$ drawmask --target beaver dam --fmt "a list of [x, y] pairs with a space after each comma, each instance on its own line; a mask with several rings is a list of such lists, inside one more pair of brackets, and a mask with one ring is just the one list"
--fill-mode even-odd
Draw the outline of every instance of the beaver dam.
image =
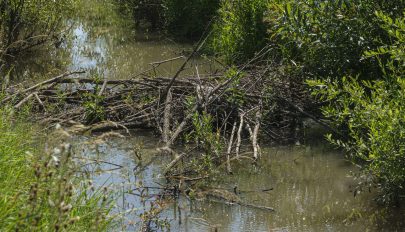
[[[118, 20], [108, 26], [98, 25], [96, 20], [80, 18], [68, 23], [73, 27], [70, 43], [52, 57], [38, 55], [36, 63], [47, 63], [51, 59], [62, 60], [68, 72], [61, 72], [52, 78], [30, 83], [22, 82], [6, 89], [8, 96], [1, 103], [13, 105], [15, 110], [22, 110], [28, 106], [32, 109], [35, 121], [52, 131], [55, 126], [67, 134], [82, 164], [96, 186], [105, 187], [114, 195], [113, 213], [122, 231], [131, 230], [214, 231], [360, 231], [401, 230], [404, 222], [400, 220], [403, 209], [386, 210], [377, 206], [373, 200], [375, 192], [358, 194], [355, 187], [357, 168], [344, 159], [344, 154], [324, 144], [323, 132], [336, 132], [327, 122], [319, 118], [311, 106], [317, 105], [294, 79], [284, 78], [281, 73], [267, 64], [260, 65], [259, 59], [271, 50], [263, 50], [251, 61], [238, 68], [225, 67], [213, 58], [201, 57], [199, 53], [201, 46], [206, 42], [203, 38], [197, 45], [178, 44], [159, 36], [135, 32], [126, 21]], [[32, 75], [41, 75], [49, 70], [38, 70], [37, 65], [25, 64]]]

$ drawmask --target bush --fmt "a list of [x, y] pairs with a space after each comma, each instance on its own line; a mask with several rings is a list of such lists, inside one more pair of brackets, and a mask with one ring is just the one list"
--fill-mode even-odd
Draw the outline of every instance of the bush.
[[150, 29], [154, 30], [159, 29], [163, 29], [164, 20], [163, 15], [164, 14], [163, 9], [162, 0], [117, 0], [122, 9], [132, 14], [136, 23], [138, 28], [142, 24], [150, 23]]
[[163, 0], [164, 14], [165, 22], [165, 26], [169, 33], [173, 34], [180, 37], [191, 39], [198, 39], [204, 32], [210, 23], [211, 19], [215, 16], [218, 9], [220, 5], [220, 0]]
[[138, 25], [148, 23], [152, 29], [161, 29], [165, 30], [170, 34], [182, 39], [197, 39], [202, 35], [219, 8], [220, 0], [118, 0], [122, 6], [124, 6], [128, 9], [133, 12], [134, 18]]
[[0, 60], [9, 58], [19, 53], [30, 49], [36, 46], [44, 43], [57, 35], [58, 29], [61, 25], [63, 16], [69, 14], [73, 7], [75, 0], [60, 0], [56, 1], [38, 0], [25, 1], [13, 0], [2, 0], [0, 3]]
[[213, 50], [223, 56], [226, 62], [230, 64], [239, 64], [254, 56], [255, 53], [265, 45], [266, 37], [266, 26], [264, 22], [264, 17], [267, 6], [267, 0], [238, 0], [234, 1], [222, 1], [219, 13], [219, 18], [213, 27], [214, 33], [212, 41], [212, 46]]
[[383, 191], [379, 199], [384, 203], [389, 203], [397, 201], [401, 194], [405, 194], [405, 83], [405, 33], [405, 18], [394, 20], [385, 14], [377, 13], [378, 18], [383, 28], [390, 36], [392, 43], [380, 47], [374, 51], [366, 53], [365, 59], [376, 58], [380, 63], [381, 72], [384, 73], [383, 79], [374, 81], [360, 81], [354, 78], [344, 78], [340, 81], [326, 83], [322, 82], [311, 82], [311, 86], [320, 87], [316, 92], [325, 100], [331, 102], [329, 106], [324, 107], [324, 114], [331, 119], [337, 126], [347, 128], [348, 140], [334, 139], [330, 136], [328, 137], [330, 141], [348, 151], [352, 160], [363, 168], [363, 173], [367, 184], [375, 185]]
[[405, 6], [405, 1], [401, 0], [395, 1], [386, 0], [382, 1], [376, 0], [325, 1], [309, 0], [290, 0], [276, 5], [278, 10], [282, 11], [282, 16], [275, 26], [276, 36], [281, 38], [280, 46], [284, 57], [300, 67], [306, 77], [339, 78], [345, 75], [358, 75], [362, 79], [378, 79], [382, 74], [376, 59], [363, 59], [363, 52], [377, 48], [381, 43], [389, 45], [390, 39], [385, 31], [379, 27], [378, 20], [374, 13], [377, 11], [381, 11], [392, 17], [400, 16]]

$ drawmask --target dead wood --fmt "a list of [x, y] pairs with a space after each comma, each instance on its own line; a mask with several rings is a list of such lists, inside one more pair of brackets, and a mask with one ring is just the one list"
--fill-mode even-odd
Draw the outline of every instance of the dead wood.
[[[49, 124], [59, 123], [68, 125], [71, 120], [84, 125], [84, 132], [105, 132], [117, 130], [124, 130], [129, 134], [131, 128], [152, 128], [161, 136], [164, 148], [160, 150], [176, 155], [165, 167], [165, 173], [175, 173], [179, 163], [192, 157], [198, 160], [202, 157], [187, 152], [179, 154], [172, 149], [176, 143], [182, 142], [187, 136], [195, 134], [195, 120], [201, 120], [199, 116], [208, 115], [212, 118], [211, 133], [221, 135], [220, 141], [227, 144], [223, 151], [205, 151], [201, 144], [208, 143], [204, 140], [198, 145], [201, 150], [197, 153], [210, 153], [216, 166], [226, 165], [226, 170], [231, 173], [231, 162], [236, 159], [248, 157], [252, 160], [256, 160], [262, 156], [259, 141], [267, 139], [278, 142], [288, 137], [287, 129], [294, 119], [297, 111], [305, 115], [306, 110], [302, 108], [303, 104], [296, 104], [286, 97], [300, 93], [291, 87], [285, 80], [272, 74], [273, 69], [269, 68], [252, 67], [251, 62], [241, 67], [235, 75], [230, 76], [223, 71], [210, 74], [201, 74], [196, 66], [194, 75], [181, 76], [182, 71], [190, 60], [198, 51], [205, 41], [203, 39], [195, 48], [192, 54], [186, 58], [183, 64], [172, 77], [157, 76], [152, 72], [143, 72], [135, 78], [125, 79], [103, 79], [75, 76], [70, 75], [84, 73], [80, 72], [66, 73], [15, 92], [1, 101], [4, 103], [9, 103], [18, 109], [24, 104], [31, 102], [33, 106], [33, 110], [38, 119]], [[174, 58], [150, 64], [156, 66], [181, 59], [181, 57]], [[186, 165], [184, 171], [193, 171], [191, 166]], [[243, 141], [250, 140], [249, 144]]]
[[239, 157], [240, 148], [242, 140], [242, 131], [244, 123], [244, 115], [246, 114], [242, 113], [239, 113], [240, 120], [239, 122], [239, 126], [237, 134], [237, 139], [235, 153], [236, 153], [236, 157]]
[[2, 103], [6, 103], [8, 101], [12, 98], [17, 96], [34, 90], [47, 84], [50, 84], [60, 79], [76, 74], [81, 74], [85, 72], [83, 71], [77, 71], [75, 72], [68, 72], [52, 78], [39, 83], [34, 85], [30, 87], [17, 92], [17, 93], [10, 95], [12, 96], [7, 97], [2, 100]]
[[234, 137], [235, 131], [236, 133], [236, 128], [237, 122], [235, 121], [233, 125], [231, 134], [230, 139], [228, 144], [227, 155], [227, 170], [228, 174], [231, 174], [232, 172], [230, 161], [230, 153], [231, 155], [232, 148]]

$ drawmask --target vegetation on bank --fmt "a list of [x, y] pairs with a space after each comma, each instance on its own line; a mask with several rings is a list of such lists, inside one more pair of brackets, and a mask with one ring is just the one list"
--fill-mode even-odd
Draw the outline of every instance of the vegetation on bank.
[[375, 58], [378, 62], [382, 76], [376, 80], [362, 80], [358, 77], [344, 77], [338, 81], [315, 81], [309, 83], [316, 89], [314, 93], [318, 95], [329, 104], [323, 108], [324, 115], [331, 119], [336, 126], [344, 127], [349, 137], [346, 141], [329, 135], [328, 139], [333, 143], [346, 149], [354, 162], [362, 164], [364, 171], [365, 182], [359, 189], [372, 187], [376, 184], [384, 192], [379, 199], [384, 203], [395, 202], [399, 200], [404, 192], [405, 182], [405, 81], [405, 16], [395, 19], [378, 11], [376, 15], [383, 30], [384, 29], [390, 37], [391, 45], [384, 44], [373, 51], [369, 51], [364, 54], [365, 59]]
[[220, 5], [220, 0], [117, 0], [126, 10], [133, 14], [134, 19], [138, 25], [142, 25], [149, 24], [149, 27], [153, 30], [164, 30], [178, 38], [185, 39], [197, 39], [207, 30]]
[[44, 147], [39, 130], [36, 126], [26, 122], [25, 116], [17, 116], [9, 107], [1, 107], [0, 112], [0, 189], [0, 228], [5, 231], [105, 231], [111, 224], [111, 219], [107, 219], [111, 201], [103, 190], [95, 190], [92, 185], [80, 171], [74, 159], [71, 146], [63, 141], [68, 139], [66, 132], [58, 128], [54, 135], [55, 141], [62, 144], [48, 144], [56, 148], [45, 150], [41, 148]]
[[254, 56], [256, 52], [263, 48], [265, 45], [267, 34], [267, 30], [264, 21], [265, 13], [267, 9], [267, 1], [259, 0], [239, 0], [235, 1], [222, 1], [221, 6], [218, 12], [218, 20], [216, 20], [213, 26], [213, 33], [211, 45], [212, 50], [219, 52], [227, 64], [241, 64]]
[[58, 40], [59, 38], [63, 18], [72, 12], [75, 1], [73, 0], [49, 1], [38, 0], [28, 1], [6, 0], [2, 0], [0, 4], [0, 15], [1, 19], [0, 24], [0, 61], [13, 57], [36, 46], [40, 45], [50, 40]]
[[[37, 126], [29, 122], [27, 112], [31, 109], [25, 109], [17, 113], [15, 108], [1, 102], [0, 113], [0, 227], [2, 231], [104, 231], [111, 226], [112, 222], [108, 215], [110, 210], [111, 198], [101, 189], [94, 189], [91, 183], [83, 173], [75, 160], [72, 148], [68, 143], [69, 135], [59, 127], [54, 133], [54, 141], [43, 141], [42, 131]], [[62, 36], [66, 29], [63, 20], [74, 11], [75, 0], [49, 1], [36, 0], [31, 1], [1, 0], [0, 5], [0, 73], [4, 75], [0, 79], [0, 102], [8, 95], [5, 90], [10, 84], [8, 72], [13, 69], [9, 64], [19, 56], [23, 55], [48, 42], [54, 42], [55, 47], [62, 42]]]

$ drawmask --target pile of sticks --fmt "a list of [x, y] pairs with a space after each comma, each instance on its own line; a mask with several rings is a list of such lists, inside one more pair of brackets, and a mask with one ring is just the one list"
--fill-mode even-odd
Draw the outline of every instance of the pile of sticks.
[[[216, 132], [221, 133], [221, 138], [226, 148], [221, 157], [227, 160], [227, 170], [231, 173], [230, 160], [240, 157], [242, 147], [248, 148], [251, 152], [253, 160], [257, 160], [260, 156], [261, 152], [259, 141], [260, 136], [276, 140], [281, 140], [290, 135], [285, 136], [284, 131], [296, 131], [291, 125], [298, 113], [305, 113], [301, 107], [293, 102], [297, 97], [292, 96], [300, 91], [290, 87], [290, 83], [276, 75], [272, 65], [267, 65], [261, 68], [242, 67], [236, 70], [213, 74], [200, 75], [197, 65], [193, 76], [180, 76], [185, 66], [194, 54], [196, 49], [187, 59], [183, 57], [185, 61], [173, 77], [159, 77], [150, 72], [146, 72], [133, 78], [120, 80], [90, 78], [83, 75], [84, 72], [68, 72], [25, 88], [11, 87], [7, 89], [7, 96], [1, 100], [1, 104], [13, 105], [15, 109], [20, 109], [25, 106], [29, 106], [36, 114], [38, 120], [50, 125], [60, 124], [67, 126], [74, 124], [84, 125], [80, 131], [100, 132], [125, 129], [129, 134], [131, 128], [152, 128], [160, 134], [163, 144], [162, 150], [177, 154], [170, 148], [193, 129], [192, 119], [194, 115], [208, 114], [213, 117], [212, 126]], [[178, 155], [166, 168], [166, 174], [183, 159], [186, 154]], [[175, 58], [162, 62], [171, 62], [180, 58]]]

